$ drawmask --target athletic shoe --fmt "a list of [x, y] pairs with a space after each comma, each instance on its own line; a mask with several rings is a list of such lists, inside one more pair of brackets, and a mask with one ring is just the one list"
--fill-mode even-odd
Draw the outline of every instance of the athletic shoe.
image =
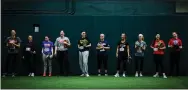
[[124, 74], [121, 76], [126, 77], [126, 75]]
[[105, 76], [108, 76], [108, 74], [105, 74]]
[[12, 73], [12, 77], [15, 77], [14, 73], [13, 75]]
[[160, 75], [157, 74], [153, 75], [153, 77], [160, 77], [158, 76]]
[[138, 77], [138, 73], [136, 71], [135, 77]]
[[81, 74], [80, 76], [85, 76], [85, 74]]
[[49, 73], [49, 77], [53, 76], [51, 75], [53, 74]]
[[117, 73], [113, 76], [118, 77], [119, 77], [119, 74]]
[[31, 74], [30, 72], [28, 76], [31, 76]]
[[167, 78], [168, 77], [164, 74], [166, 73], [163, 73], [163, 78]]
[[98, 74], [98, 76], [101, 76], [101, 74]]
[[89, 74], [86, 74], [86, 77], [89, 77]]
[[46, 75], [46, 73], [43, 73], [43, 77], [47, 76]]
[[143, 76], [141, 72], [140, 75], [141, 78]]
[[34, 73], [31, 73], [31, 76], [34, 77]]

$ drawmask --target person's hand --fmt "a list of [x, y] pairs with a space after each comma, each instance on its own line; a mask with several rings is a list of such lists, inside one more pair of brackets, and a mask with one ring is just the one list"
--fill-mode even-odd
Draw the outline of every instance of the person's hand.
[[153, 48], [154, 51], [158, 51], [158, 48]]
[[53, 58], [53, 55], [50, 55], [50, 58]]
[[22, 58], [24, 59], [24, 55]]
[[33, 54], [36, 54], [36, 51], [33, 51]]
[[118, 57], [118, 53], [116, 53], [116, 57]]
[[65, 41], [64, 40], [63, 44], [67, 45], [69, 44]]
[[82, 46], [77, 47], [80, 49], [81, 49], [85, 48]]
[[55, 57], [57, 54], [57, 52], [55, 52], [54, 55]]

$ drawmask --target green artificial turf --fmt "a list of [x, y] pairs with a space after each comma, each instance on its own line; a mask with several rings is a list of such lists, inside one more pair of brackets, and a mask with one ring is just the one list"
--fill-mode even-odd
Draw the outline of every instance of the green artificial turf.
[[2, 89], [36, 89], [34, 88], [41, 89], [184, 89], [188, 88], [188, 77], [170, 77], [166, 79], [161, 78], [145, 77], [122, 77], [116, 78], [112, 76], [104, 77], [106, 76], [97, 77], [99, 76], [83, 77], [76, 76], [62, 77], [55, 76], [51, 77], [43, 77], [39, 76], [33, 77], [19, 76], [21, 77], [13, 77], [15, 78], [9, 77], [1, 78], [2, 81], [1, 86]]

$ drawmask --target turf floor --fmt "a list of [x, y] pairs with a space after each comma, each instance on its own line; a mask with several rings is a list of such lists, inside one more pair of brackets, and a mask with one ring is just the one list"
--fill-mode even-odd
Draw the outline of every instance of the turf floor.
[[4, 89], [48, 89], [187, 89], [188, 87], [188, 77], [170, 77], [166, 79], [161, 78], [145, 77], [122, 77], [116, 78], [112, 76], [104, 77], [106, 76], [97, 77], [99, 76], [83, 77], [76, 76], [62, 77], [55, 76], [51, 77], [43, 77], [39, 76], [31, 77], [22, 76], [18, 76], [13, 78], [11, 77], [9, 77], [1, 78], [1, 88]]

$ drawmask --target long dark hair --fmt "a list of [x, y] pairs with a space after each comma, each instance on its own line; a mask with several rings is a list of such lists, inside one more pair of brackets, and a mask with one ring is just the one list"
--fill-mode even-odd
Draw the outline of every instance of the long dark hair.
[[[156, 37], [155, 36], [154, 40], [153, 40], [151, 45], [154, 47], [156, 41]], [[156, 33], [156, 35], [158, 34], [160, 33]]]

